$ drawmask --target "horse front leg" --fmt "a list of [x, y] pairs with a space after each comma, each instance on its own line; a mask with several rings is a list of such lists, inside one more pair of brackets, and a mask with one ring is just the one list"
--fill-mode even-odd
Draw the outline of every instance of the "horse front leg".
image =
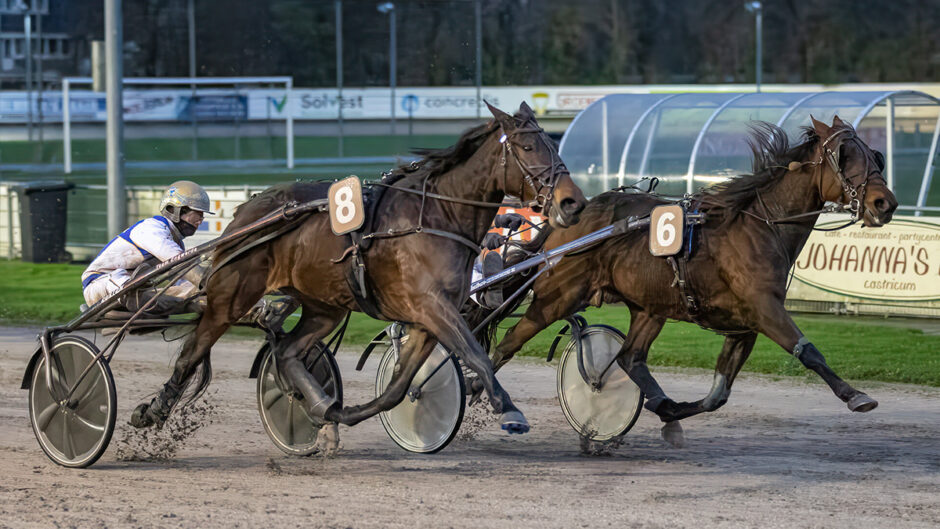
[[458, 356], [468, 368], [474, 372], [482, 383], [494, 411], [500, 415], [501, 428], [511, 434], [520, 434], [528, 432], [530, 427], [525, 417], [519, 409], [514, 406], [508, 394], [496, 380], [493, 365], [483, 348], [475, 339], [465, 321], [453, 306], [438, 306], [426, 311], [422, 318], [427, 329], [450, 351]]
[[775, 303], [770, 307], [765, 307], [761, 312], [760, 331], [790, 354], [794, 356], [807, 368], [817, 373], [829, 386], [835, 395], [843, 401], [852, 412], [867, 412], [877, 407], [878, 402], [841, 379], [828, 365], [823, 355], [803, 334], [796, 325], [781, 303]]
[[350, 426], [354, 425], [383, 411], [390, 410], [399, 404], [405, 398], [415, 376], [437, 344], [437, 340], [430, 336], [428, 332], [416, 326], [411, 326], [408, 330], [408, 339], [403, 345], [390, 382], [382, 394], [366, 404], [338, 409], [329, 409], [326, 415], [328, 419]]

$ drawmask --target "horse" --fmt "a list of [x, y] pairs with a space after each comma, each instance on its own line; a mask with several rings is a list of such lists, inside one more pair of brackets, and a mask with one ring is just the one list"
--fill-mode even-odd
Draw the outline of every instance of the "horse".
[[[368, 206], [370, 233], [362, 235], [362, 243], [351, 243], [351, 237], [334, 235], [328, 214], [312, 213], [295, 228], [244, 251], [246, 246], [267, 236], [268, 230], [253, 235], [233, 247], [216, 251], [206, 285], [206, 306], [191, 337], [183, 345], [169, 381], [150, 403], [137, 406], [130, 423], [139, 428], [162, 425], [198, 367], [202, 365], [195, 395], [205, 390], [211, 377], [209, 354], [213, 343], [266, 293], [280, 291], [298, 300], [303, 310], [297, 325], [278, 342], [274, 352], [280, 377], [303, 397], [305, 412], [317, 426], [340, 423], [350, 426], [401, 403], [414, 376], [439, 341], [482, 380], [503, 429], [510, 433], [527, 433], [529, 424], [496, 379], [488, 357], [458, 313], [468, 295], [473, 259], [506, 194], [542, 211], [552, 225], [560, 228], [576, 224], [587, 201], [570, 177], [553, 144], [525, 102], [513, 117], [486, 103], [494, 119], [466, 131], [451, 148], [415, 151], [422, 159], [396, 168], [371, 188], [384, 188], [384, 195]], [[340, 324], [350, 311], [362, 311], [381, 319], [406, 323], [409, 339], [404, 343], [391, 381], [382, 395], [363, 405], [342, 407], [303, 366], [304, 355]], [[294, 183], [272, 187], [239, 207], [225, 233], [233, 232], [284, 206], [324, 197], [324, 183]], [[366, 272], [359, 281], [354, 280], [359, 267]], [[242, 248], [236, 259], [226, 259]]]
[[[733, 381], [752, 350], [758, 333], [762, 333], [798, 359], [807, 368], [817, 373], [852, 411], [865, 412], [875, 408], [878, 402], [839, 378], [827, 364], [823, 355], [803, 334], [784, 308], [788, 274], [826, 202], [840, 203], [868, 228], [888, 224], [898, 204], [883, 178], [884, 158], [859, 139], [852, 127], [836, 116], [831, 127], [812, 118], [812, 126], [803, 128], [803, 141], [792, 148], [783, 129], [767, 123], [754, 123], [748, 141], [753, 154], [752, 172], [704, 189], [688, 198], [688, 208], [704, 213], [704, 224], [694, 227], [693, 241], [676, 268], [665, 258], [650, 255], [648, 230], [636, 230], [610, 239], [574, 255], [567, 256], [533, 283], [533, 298], [523, 317], [508, 331], [493, 352], [493, 366], [498, 370], [533, 336], [553, 322], [570, 316], [589, 305], [618, 302], [625, 304], [632, 315], [628, 333], [616, 361], [646, 396], [645, 406], [664, 422], [663, 439], [679, 447], [685, 440], [678, 420], [718, 409], [727, 402]], [[695, 402], [675, 402], [665, 394], [646, 366], [648, 351], [667, 319], [692, 322], [726, 336], [709, 394]], [[647, 217], [653, 207], [672, 202], [652, 193], [611, 191], [591, 199], [577, 226], [560, 229], [551, 228], [532, 245], [544, 244], [543, 249], [552, 249], [629, 216]], [[479, 396], [479, 383], [474, 380], [473, 391]]]

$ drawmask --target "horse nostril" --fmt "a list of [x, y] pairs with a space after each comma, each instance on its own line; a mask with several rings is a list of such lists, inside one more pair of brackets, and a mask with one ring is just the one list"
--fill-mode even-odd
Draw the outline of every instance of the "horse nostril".
[[586, 205], [581, 201], [576, 200], [572, 198], [564, 198], [561, 202], [561, 208], [563, 212], [567, 215], [576, 215], [580, 213]]
[[879, 198], [875, 200], [874, 205], [877, 211], [881, 212], [885, 212], [888, 208], [887, 201], [881, 198]]

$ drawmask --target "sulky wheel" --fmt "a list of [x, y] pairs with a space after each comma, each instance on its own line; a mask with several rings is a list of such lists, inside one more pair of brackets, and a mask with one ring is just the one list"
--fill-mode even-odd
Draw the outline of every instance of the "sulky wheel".
[[[466, 391], [463, 377], [457, 360], [450, 355], [442, 345], [438, 344], [415, 376], [404, 400], [391, 410], [380, 413], [382, 424], [393, 441], [405, 450], [418, 453], [434, 453], [442, 449], [453, 439], [460, 427], [464, 414]], [[376, 396], [381, 395], [390, 382], [398, 359], [398, 354], [393, 346], [389, 346], [380, 362], [376, 379]]]
[[596, 441], [606, 441], [624, 434], [634, 425], [642, 408], [643, 394], [616, 362], [611, 365], [624, 340], [624, 335], [616, 329], [601, 325], [591, 325], [581, 329], [581, 341], [584, 369], [589, 378], [600, 379], [599, 388], [585, 380], [578, 368], [578, 348], [572, 339], [562, 354], [557, 371], [557, 390], [561, 407], [570, 425], [582, 435]]
[[[32, 372], [29, 396], [29, 414], [32, 427], [40, 446], [50, 459], [62, 466], [80, 468], [93, 464], [106, 450], [114, 431], [117, 405], [114, 380], [107, 362], [101, 359], [94, 360], [99, 351], [96, 346], [84, 338], [68, 336], [57, 339], [53, 342], [50, 355], [52, 366], [50, 387], [46, 375], [46, 359], [42, 356]], [[89, 371], [80, 380], [81, 374], [91, 365]]]
[[[309, 418], [303, 407], [303, 396], [288, 389], [278, 373], [270, 346], [266, 343], [257, 378], [257, 393], [259, 413], [265, 429], [274, 444], [281, 450], [289, 455], [306, 456], [318, 451], [316, 443], [320, 427]], [[318, 349], [307, 353], [306, 367], [327, 393], [342, 402], [342, 385], [338, 368], [331, 354], [327, 352], [321, 354]]]

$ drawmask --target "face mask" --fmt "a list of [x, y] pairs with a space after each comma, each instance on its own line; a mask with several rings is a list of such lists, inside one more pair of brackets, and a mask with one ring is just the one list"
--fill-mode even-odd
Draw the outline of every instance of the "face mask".
[[190, 224], [184, 220], [179, 221], [176, 225], [183, 237], [187, 237], [193, 235], [197, 230], [197, 226]]

